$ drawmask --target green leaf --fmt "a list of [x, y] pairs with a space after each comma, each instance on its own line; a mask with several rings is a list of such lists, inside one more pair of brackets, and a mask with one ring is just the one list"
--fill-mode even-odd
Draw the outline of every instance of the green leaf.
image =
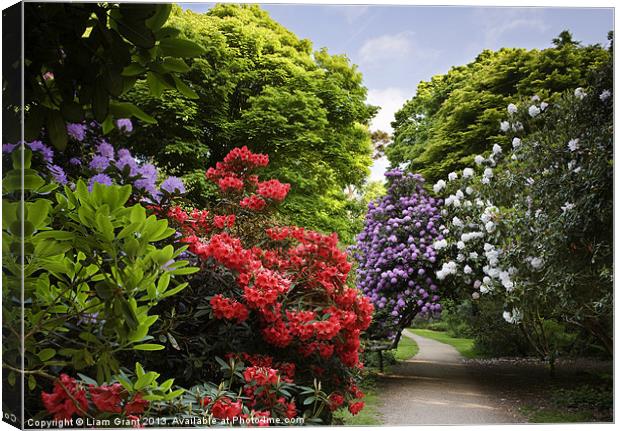
[[172, 9], [172, 4], [165, 3], [163, 4], [158, 4], [156, 7], [156, 11], [153, 16], [146, 20], [147, 27], [153, 31], [159, 30], [167, 21], [169, 16]]
[[127, 118], [133, 116], [147, 123], [152, 124], [156, 124], [157, 122], [154, 118], [147, 114], [139, 108], [133, 104], [128, 102], [112, 102], [110, 105], [110, 109], [114, 116], [121, 118]]
[[192, 58], [200, 56], [206, 52], [203, 47], [191, 41], [185, 39], [171, 38], [167, 38], [160, 41], [159, 45], [161, 53], [165, 56], [181, 57], [186, 58]]
[[129, 77], [141, 75], [145, 72], [146, 72], [146, 68], [144, 67], [138, 63], [131, 63], [131, 64], [126, 67], [125, 67], [121, 73], [122, 76]]
[[151, 95], [159, 99], [163, 93], [164, 89], [173, 89], [173, 87], [166, 81], [165, 76], [152, 71], [148, 71], [147, 74], [147, 83], [149, 87], [149, 91]]
[[177, 89], [182, 95], [190, 99], [197, 99], [199, 98], [198, 94], [179, 78], [175, 76], [173, 76], [174, 81]]
[[133, 348], [134, 350], [149, 351], [153, 351], [162, 350], [166, 347], [165, 346], [158, 344], [150, 344], [146, 343], [148, 344], [144, 344], [134, 345]]
[[34, 391], [36, 388], [37, 383], [35, 378], [34, 375], [30, 374], [30, 375], [28, 378], [28, 387], [30, 391]]
[[124, 87], [123, 79], [120, 72], [115, 70], [107, 69], [104, 75], [104, 83], [106, 88], [110, 95], [114, 97], [118, 97], [123, 93]]
[[138, 379], [133, 385], [135, 390], [139, 390], [144, 388], [150, 385], [154, 382], [157, 377], [157, 373], [152, 372], [148, 372], [138, 378]]
[[184, 60], [180, 58], [168, 57], [163, 59], [162, 65], [164, 69], [170, 72], [176, 72], [183, 73], [187, 72], [191, 69]]
[[60, 112], [56, 110], [49, 110], [48, 115], [46, 123], [48, 132], [51, 142], [54, 146], [56, 148], [62, 151], [65, 149], [68, 141], [68, 136], [64, 119]]
[[52, 348], [47, 348], [38, 352], [37, 357], [43, 362], [47, 361], [55, 356], [56, 352], [56, 350]]
[[110, 133], [114, 128], [114, 124], [112, 115], [107, 115], [107, 116], [103, 123], [102, 124], [102, 131], [104, 135], [106, 135]]

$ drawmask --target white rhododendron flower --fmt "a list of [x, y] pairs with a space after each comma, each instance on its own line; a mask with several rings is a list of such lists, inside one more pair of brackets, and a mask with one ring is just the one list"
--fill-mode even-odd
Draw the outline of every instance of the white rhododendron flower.
[[492, 221], [488, 221], [485, 225], [485, 229], [490, 233], [494, 232], [496, 228], [496, 224]]
[[533, 102], [537, 102], [540, 101], [540, 97], [538, 95], [534, 95], [531, 97], [531, 101]]
[[502, 149], [500, 145], [496, 144], [494, 144], [492, 148], [493, 155], [494, 154], [500, 154], [502, 151]]
[[473, 270], [472, 269], [469, 265], [465, 265], [463, 269], [463, 272], [466, 274], [471, 274]]
[[464, 225], [464, 224], [456, 215], [452, 220], [453, 225], [457, 226], [458, 227], [463, 227]]
[[463, 169], [463, 174], [462, 174], [464, 178], [468, 178], [473, 176], [474, 175], [474, 171], [473, 169], [468, 167]]
[[443, 263], [442, 268], [438, 271], [436, 273], [437, 277], [439, 280], [443, 280], [448, 275], [456, 274], [457, 270], [457, 266], [456, 262], [450, 261], [451, 262]]
[[471, 195], [473, 192], [474, 191], [472, 187], [468, 186], [465, 190], [466, 194]]
[[473, 285], [474, 288], [476, 289], [480, 288], [480, 287], [482, 284], [483, 283], [479, 280], [475, 280], [474, 284]]
[[436, 241], [433, 243], [433, 247], [435, 250], [439, 250], [444, 248], [448, 246], [447, 240], [443, 239], [442, 240]]
[[604, 90], [599, 96], [599, 97], [601, 101], [605, 101], [610, 98], [611, 94], [612, 93], [608, 90]]
[[514, 324], [518, 324], [521, 320], [522, 318], [522, 314], [520, 310], [513, 308], [512, 311], [504, 311], [503, 314], [503, 318], [509, 323]]
[[465, 243], [462, 241], [458, 241], [457, 243], [457, 247], [460, 251], [461, 250], [465, 248]]
[[457, 179], [458, 178], [458, 174], [457, 176], [456, 172], [450, 172], [448, 175], [448, 179], [449, 181], [453, 181]]
[[473, 239], [480, 238], [484, 236], [484, 233], [482, 232], [469, 232], [467, 233], [463, 233], [461, 236], [461, 241], [466, 242], [467, 242]]
[[479, 292], [473, 292], [472, 295], [472, 299], [477, 300], [481, 297], [480, 296]]
[[573, 152], [579, 149], [579, 140], [577, 137], [576, 139], [572, 139], [568, 142], [567, 146], [570, 151]]
[[521, 139], [517, 137], [515, 137], [514, 139], [513, 137], [512, 144], [513, 148], [516, 149], [520, 147], [521, 145]]
[[541, 110], [543, 110], [543, 111], [550, 105], [546, 102], [542, 102], [540, 105]]
[[507, 132], [510, 128], [510, 123], [507, 121], [501, 121], [500, 124], [500, 130], [503, 132]]
[[516, 105], [512, 103], [511, 103], [507, 106], [507, 110], [509, 114], [513, 114], [517, 112], [518, 110]]
[[479, 155], [476, 155], [474, 159], [475, 163], [478, 165], [482, 164], [485, 160], [483, 156]]
[[455, 195], [458, 199], [462, 199], [464, 198], [464, 194], [461, 190], [457, 190], [456, 194]]
[[582, 99], [586, 96], [586, 94], [583, 88], [579, 87], [575, 89], [574, 94], [575, 96], [581, 100]]
[[491, 168], [487, 167], [488, 168], [485, 168], [483, 175], [486, 178], [492, 178], [493, 176], [493, 170]]
[[533, 105], [531, 105], [528, 109], [528, 111], [529, 115], [533, 118], [540, 114], [541, 110], [537, 106]]
[[530, 265], [535, 269], [540, 269], [543, 265], [543, 261], [541, 258], [537, 257], [533, 257], [529, 258], [529, 260]]
[[470, 252], [469, 256], [471, 260], [472, 259], [477, 259], [478, 257], [478, 253], [476, 252]]
[[434, 192], [437, 193], [438, 193], [446, 186], [446, 182], [443, 180], [439, 180], [433, 187]]

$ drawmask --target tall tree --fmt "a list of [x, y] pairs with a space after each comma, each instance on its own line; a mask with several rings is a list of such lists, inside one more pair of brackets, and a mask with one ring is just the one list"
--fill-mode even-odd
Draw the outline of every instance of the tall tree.
[[362, 84], [362, 74], [343, 55], [331, 55], [324, 49], [313, 52], [310, 41], [299, 38], [269, 17], [268, 13], [256, 6], [220, 4], [203, 14], [174, 8], [169, 23], [179, 29], [182, 35], [205, 47], [206, 53], [193, 62], [187, 76], [199, 99], [188, 100], [166, 90], [160, 97], [149, 96], [146, 87], [148, 81], [138, 82], [128, 99], [149, 112], [158, 120], [158, 125], [140, 124], [131, 139], [133, 148], [144, 156], [156, 158], [159, 164], [170, 173], [184, 177], [189, 189], [188, 197], [201, 206], [213, 195], [202, 173], [235, 146], [247, 145], [251, 150], [270, 154], [272, 173], [292, 185], [290, 196], [282, 211], [293, 222], [324, 231], [336, 231], [348, 242], [355, 232], [348, 221], [360, 212], [343, 192], [348, 185], [361, 186], [372, 162], [372, 146], [367, 125], [377, 109], [366, 104], [366, 89]]
[[500, 130], [500, 122], [509, 103], [517, 98], [537, 95], [548, 102], [555, 100], [561, 92], [581, 86], [586, 87], [589, 74], [609, 58], [610, 53], [599, 45], [582, 46], [575, 42], [568, 31], [564, 31], [554, 41], [555, 47], [542, 50], [531, 50], [512, 48], [503, 48], [497, 51], [484, 50], [472, 63], [451, 68], [449, 72], [419, 83], [416, 95], [397, 112], [393, 123], [394, 131], [394, 142], [385, 149], [392, 166], [409, 161], [409, 170], [423, 174], [429, 182], [433, 182], [446, 177], [449, 172], [471, 165], [474, 155], [489, 149], [495, 144], [508, 145], [507, 139]]

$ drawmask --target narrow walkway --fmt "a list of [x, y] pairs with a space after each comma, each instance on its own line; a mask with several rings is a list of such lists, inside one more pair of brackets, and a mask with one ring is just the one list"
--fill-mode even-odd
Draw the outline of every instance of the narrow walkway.
[[416, 356], [393, 367], [390, 373], [380, 377], [378, 390], [383, 404], [379, 409], [383, 417], [383, 425], [430, 425], [453, 424], [492, 424], [515, 423], [520, 421], [503, 408], [496, 400], [498, 397], [484, 391], [478, 383], [483, 376], [472, 373], [462, 361], [462, 357], [452, 346], [422, 337], [405, 330], [402, 335], [413, 339], [419, 345], [419, 352]]

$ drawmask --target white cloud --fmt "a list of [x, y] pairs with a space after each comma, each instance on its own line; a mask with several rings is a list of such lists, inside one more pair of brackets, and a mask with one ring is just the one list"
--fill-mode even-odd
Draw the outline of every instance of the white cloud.
[[391, 134], [393, 130], [390, 124], [394, 119], [394, 114], [403, 106], [406, 101], [414, 95], [414, 90], [394, 87], [390, 87], [382, 89], [368, 89], [367, 102], [372, 105], [379, 106], [381, 109], [372, 121], [370, 129], [375, 130], [382, 130]]
[[381, 181], [385, 180], [384, 174], [389, 166], [389, 162], [386, 157], [382, 157], [374, 161], [373, 165], [371, 166], [369, 180], [372, 181]]
[[496, 48], [498, 44], [501, 44], [501, 39], [505, 34], [517, 31], [533, 31], [539, 33], [545, 32], [549, 27], [544, 21], [543, 17], [544, 11], [540, 9], [532, 8], [488, 8], [474, 11], [474, 20], [481, 26], [484, 31], [484, 42], [488, 48]]
[[359, 54], [362, 62], [367, 63], [375, 63], [387, 59], [410, 55], [413, 49], [413, 42], [411, 38], [414, 32], [406, 31], [395, 34], [388, 34], [367, 40], [360, 49]]

